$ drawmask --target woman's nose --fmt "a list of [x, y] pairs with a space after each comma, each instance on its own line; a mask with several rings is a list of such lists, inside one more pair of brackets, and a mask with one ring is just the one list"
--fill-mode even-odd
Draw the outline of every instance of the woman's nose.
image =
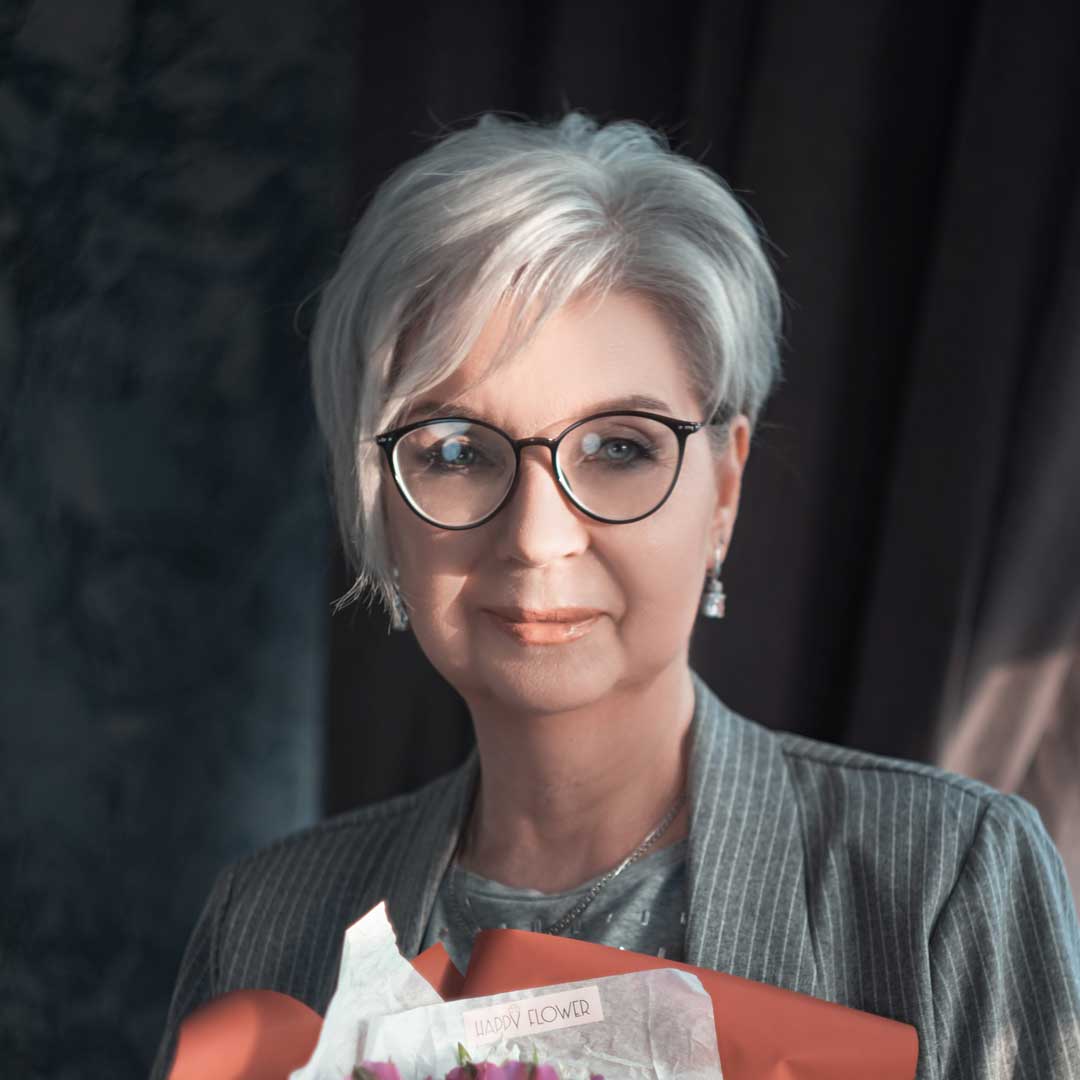
[[588, 519], [576, 508], [557, 481], [549, 451], [543, 446], [523, 447], [517, 485], [509, 501], [491, 522], [499, 531], [496, 554], [500, 557], [540, 567], [560, 558], [582, 552], [588, 545]]

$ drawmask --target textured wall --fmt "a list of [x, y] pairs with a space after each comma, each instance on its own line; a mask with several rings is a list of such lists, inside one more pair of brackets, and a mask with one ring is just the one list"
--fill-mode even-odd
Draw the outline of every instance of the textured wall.
[[296, 310], [327, 270], [341, 240], [351, 86], [345, 1], [49, 0], [3, 6], [0, 19], [0, 143], [0, 882], [0, 1076], [62, 1079], [143, 1077], [157, 1042], [180, 952], [215, 871], [227, 860], [314, 819], [319, 811], [326, 554], [331, 532]]

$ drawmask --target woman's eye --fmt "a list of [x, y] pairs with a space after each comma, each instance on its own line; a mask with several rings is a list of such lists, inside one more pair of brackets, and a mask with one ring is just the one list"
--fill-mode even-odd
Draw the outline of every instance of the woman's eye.
[[621, 462], [634, 459], [639, 454], [641, 449], [638, 445], [627, 440], [608, 440], [600, 449], [601, 456], [613, 461]]
[[482, 456], [473, 445], [459, 440], [447, 440], [430, 447], [425, 454], [429, 464], [436, 467], [459, 469], [475, 465], [481, 461]]
[[652, 454], [649, 447], [632, 439], [621, 437], [611, 437], [605, 438], [590, 432], [582, 441], [582, 450], [587, 459], [604, 463], [623, 465], [651, 458]]

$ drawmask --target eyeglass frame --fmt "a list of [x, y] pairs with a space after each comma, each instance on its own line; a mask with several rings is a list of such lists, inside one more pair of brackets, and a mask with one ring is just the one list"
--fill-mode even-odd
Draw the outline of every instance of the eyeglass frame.
[[[517, 488], [521, 473], [521, 452], [527, 446], [545, 446], [550, 453], [553, 473], [557, 486], [570, 500], [574, 507], [593, 520], [607, 524], [630, 524], [644, 519], [657, 512], [671, 496], [681, 472], [687, 438], [705, 427], [730, 418], [731, 413], [721, 408], [707, 421], [682, 420], [647, 411], [628, 409], [612, 409], [589, 415], [574, 422], [553, 438], [537, 436], [515, 439], [502, 429], [487, 421], [453, 415], [420, 420], [381, 433], [373, 437], [373, 441], [383, 449], [396, 487], [406, 505], [422, 520], [437, 528], [453, 531], [465, 531], [487, 523], [509, 503]], [[678, 458], [670, 485], [660, 501], [649, 511], [631, 518], [608, 519], [582, 506], [570, 489], [558, 464], [557, 454], [560, 444], [575, 429], [589, 422], [613, 416], [632, 416], [656, 421], [666, 426], [675, 434], [678, 444]], [[403, 488], [394, 458], [394, 450], [400, 440], [413, 431], [424, 427], [455, 421], [483, 427], [503, 437], [513, 448], [515, 464], [513, 479], [505, 494], [491, 511], [478, 521], [465, 525], [447, 525], [434, 520], [420, 511]]]

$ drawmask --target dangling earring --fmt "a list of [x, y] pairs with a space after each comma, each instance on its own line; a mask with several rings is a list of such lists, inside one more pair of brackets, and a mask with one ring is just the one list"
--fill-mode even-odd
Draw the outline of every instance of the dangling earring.
[[717, 545], [715, 553], [715, 564], [708, 576], [703, 592], [699, 610], [702, 615], [709, 618], [723, 618], [725, 614], [725, 607], [726, 597], [720, 577], [722, 564], [723, 548], [722, 543]]
[[404, 603], [399, 584], [400, 573], [396, 566], [393, 571], [394, 583], [392, 589], [391, 629], [397, 631], [404, 631], [408, 629], [409, 623], [408, 613]]

